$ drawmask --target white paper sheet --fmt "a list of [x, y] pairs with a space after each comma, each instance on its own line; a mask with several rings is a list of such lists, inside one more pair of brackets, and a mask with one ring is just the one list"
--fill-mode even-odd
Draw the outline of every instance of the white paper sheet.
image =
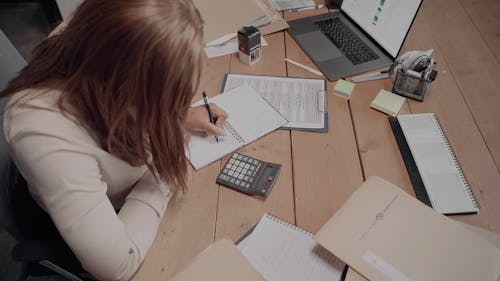
[[269, 215], [265, 214], [254, 230], [246, 240], [244, 246], [240, 246], [240, 249], [244, 255], [250, 262], [262, 275], [266, 280], [275, 281], [319, 281], [328, 280], [333, 281], [340, 280], [345, 264], [315, 242], [312, 235], [296, 227]]
[[305, 129], [320, 130], [326, 127], [325, 121], [326, 107], [325, 80], [320, 79], [295, 78], [233, 74], [228, 74], [225, 83], [223, 91], [225, 92], [243, 85], [248, 85], [256, 91], [290, 122], [284, 127], [292, 129]]

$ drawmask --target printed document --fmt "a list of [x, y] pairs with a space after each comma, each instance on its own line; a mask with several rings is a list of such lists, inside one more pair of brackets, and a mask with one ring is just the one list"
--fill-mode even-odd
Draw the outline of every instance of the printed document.
[[327, 102], [326, 89], [326, 81], [322, 79], [298, 78], [246, 75], [236, 74], [227, 74], [223, 86], [223, 93], [242, 85], [247, 85], [253, 88], [257, 92], [289, 121], [283, 128], [285, 129], [315, 131], [327, 132], [328, 128]]

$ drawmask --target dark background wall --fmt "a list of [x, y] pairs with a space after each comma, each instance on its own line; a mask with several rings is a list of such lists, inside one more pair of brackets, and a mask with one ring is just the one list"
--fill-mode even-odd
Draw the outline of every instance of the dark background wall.
[[28, 58], [33, 47], [46, 37], [53, 28], [61, 21], [61, 17], [55, 1], [51, 0], [28, 1], [24, 0], [18, 1], [10, 1], [0, 0], [0, 27], [13, 44], [19, 51], [23, 57]]

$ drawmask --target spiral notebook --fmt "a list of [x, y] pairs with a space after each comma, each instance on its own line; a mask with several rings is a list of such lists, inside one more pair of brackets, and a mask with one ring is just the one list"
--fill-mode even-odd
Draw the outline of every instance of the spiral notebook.
[[[275, 130], [287, 123], [286, 119], [250, 87], [245, 85], [234, 89], [227, 93], [221, 94], [209, 99], [209, 103], [214, 103], [228, 113], [229, 116], [224, 125], [226, 135], [218, 138], [218, 143], [213, 136], [207, 138], [203, 132], [199, 132], [191, 131], [191, 138], [186, 153], [193, 167], [197, 170], [209, 164]], [[202, 99], [192, 106], [203, 105]]]
[[265, 214], [249, 235], [245, 239], [237, 244], [243, 254], [265, 279], [271, 281], [300, 281], [304, 280], [315, 281], [329, 280], [333, 281], [340, 280], [345, 264], [314, 241], [312, 234], [300, 228], [268, 214]]
[[436, 115], [432, 113], [424, 114], [408, 114], [389, 118], [390, 123], [418, 199], [443, 214], [470, 214], [479, 212], [479, 207], [468, 182], [459, 164], [451, 146], [442, 128]]

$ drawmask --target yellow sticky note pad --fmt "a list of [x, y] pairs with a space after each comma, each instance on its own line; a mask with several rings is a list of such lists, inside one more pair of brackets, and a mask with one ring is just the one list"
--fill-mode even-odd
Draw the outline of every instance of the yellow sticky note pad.
[[377, 96], [372, 102], [369, 106], [392, 116], [396, 116], [403, 104], [405, 100], [405, 98], [388, 91], [381, 89]]
[[351, 96], [355, 86], [355, 84], [351, 82], [346, 81], [342, 79], [338, 79], [333, 89], [335, 95], [336, 94], [340, 95], [343, 97], [348, 98]]

